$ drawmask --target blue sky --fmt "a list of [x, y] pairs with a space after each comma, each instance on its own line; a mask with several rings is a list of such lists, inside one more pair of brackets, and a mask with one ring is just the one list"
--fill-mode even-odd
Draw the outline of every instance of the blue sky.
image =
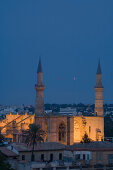
[[[0, 104], [35, 104], [35, 93], [36, 73], [38, 64], [39, 56], [42, 56], [42, 60], [44, 76], [45, 92], [44, 91], [45, 99], [45, 103], [94, 103], [94, 87], [96, 83], [96, 71], [99, 58], [100, 58], [103, 76], [104, 94], [104, 103], [113, 103], [113, 0], [32, 0], [4, 0], [0, 1]], [[74, 76], [76, 76], [76, 80], [74, 82]]]

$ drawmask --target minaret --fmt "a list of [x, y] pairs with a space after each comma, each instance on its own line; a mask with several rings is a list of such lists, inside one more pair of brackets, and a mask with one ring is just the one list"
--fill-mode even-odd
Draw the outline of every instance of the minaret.
[[44, 114], [44, 97], [43, 93], [44, 89], [43, 78], [42, 66], [41, 62], [41, 58], [40, 57], [37, 71], [37, 84], [35, 85], [36, 93], [36, 101], [35, 110], [35, 114], [36, 118], [38, 116], [43, 116]]
[[96, 75], [96, 79], [95, 94], [95, 115], [98, 116], [103, 116], [103, 92], [104, 88], [102, 84], [102, 74], [100, 65], [100, 61], [99, 61]]

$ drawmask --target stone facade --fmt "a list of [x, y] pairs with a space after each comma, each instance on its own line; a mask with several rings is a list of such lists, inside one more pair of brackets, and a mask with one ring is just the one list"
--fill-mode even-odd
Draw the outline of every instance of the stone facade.
[[[61, 116], [49, 115], [51, 116], [41, 117], [37, 117], [37, 122], [46, 133], [45, 141], [52, 142], [57, 142], [70, 145], [74, 143], [79, 142], [81, 141], [84, 134], [86, 132], [90, 138], [94, 141], [100, 140], [98, 141], [100, 141], [104, 139], [104, 118], [99, 116], [100, 117], [95, 116], [91, 117], [92, 116], [87, 117], [81, 116], [70, 116], [72, 117], [64, 116], [59, 115]], [[24, 114], [26, 115], [19, 115], [19, 114], [12, 116], [14, 115], [10, 114], [6, 116], [6, 120], [4, 120], [4, 124], [2, 121], [1, 126], [1, 132], [8, 138], [12, 138], [14, 142], [20, 142], [24, 141], [22, 134], [23, 131], [28, 129], [29, 125], [30, 124], [35, 122], [35, 115], [30, 115]]]
[[[36, 124], [40, 124], [43, 130], [44, 129], [46, 132], [47, 136], [46, 141], [51, 142], [59, 142], [65, 144], [72, 145], [73, 143], [80, 142], [85, 133], [87, 133], [90, 138], [94, 141], [99, 141], [104, 140], [104, 126], [103, 107], [103, 94], [102, 77], [100, 65], [100, 62], [99, 62], [97, 70], [96, 78], [95, 95], [95, 116], [91, 116], [87, 117], [81, 116], [73, 116], [58, 114], [51, 113], [50, 115], [48, 114], [42, 115], [44, 114], [37, 114], [36, 112]], [[41, 79], [39, 75], [39, 77], [37, 77], [37, 80], [38, 84], [43, 84], [42, 80], [43, 80], [43, 74], [41, 74]], [[38, 71], [41, 73], [42, 67], [40, 64], [41, 62], [39, 61]], [[39, 101], [38, 104], [42, 102], [40, 101]], [[36, 97], [39, 98], [39, 96]], [[38, 101], [37, 98], [36, 101]], [[43, 123], [43, 127], [42, 125]]]
[[[47, 142], [59, 142], [67, 145], [71, 145], [75, 143], [80, 142], [85, 133], [87, 133], [90, 138], [94, 141], [99, 141], [104, 140], [104, 118], [102, 117], [93, 116], [95, 117], [88, 116], [90, 117], [78, 116], [70, 116], [72, 117], [64, 116], [49, 116], [45, 118], [47, 121]], [[46, 132], [46, 128], [42, 128], [45, 129]]]
[[11, 138], [13, 142], [19, 142], [19, 143], [23, 142], [24, 138], [23, 133], [23, 131], [27, 130], [29, 128], [29, 124], [30, 124], [34, 123], [35, 117], [35, 115], [30, 115], [26, 113], [23, 115], [18, 114], [20, 113], [14, 114], [10, 114], [12, 113], [6, 115], [6, 119], [4, 119], [4, 120], [0, 122], [0, 126], [1, 132], [5, 137], [6, 138]]
[[100, 63], [99, 63], [97, 71], [97, 77], [95, 89], [95, 116], [69, 116], [69, 114], [65, 115], [58, 113], [54, 113], [46, 114], [44, 111], [44, 97], [43, 93], [44, 89], [43, 81], [43, 77], [41, 61], [40, 59], [39, 62], [37, 73], [37, 84], [35, 85], [36, 93], [36, 97], [35, 114], [33, 115], [28, 115], [27, 113], [24, 115], [19, 115], [18, 113], [15, 115], [10, 114], [5, 117], [7, 118], [0, 123], [1, 128], [1, 132], [7, 137], [12, 138], [15, 143], [15, 141], [22, 142], [24, 137], [23, 135], [22, 137], [22, 132], [27, 129], [28, 129], [29, 125], [29, 124], [34, 123], [39, 124], [41, 127], [46, 133], [45, 139], [44, 140], [48, 142], [57, 142], [69, 145], [71, 145], [74, 143], [80, 142], [85, 133], [87, 133], [90, 138], [94, 141], [99, 141], [104, 140], [104, 127], [103, 106], [103, 94], [102, 77], [100, 65]]
[[104, 89], [102, 83], [102, 75], [101, 71], [100, 62], [99, 62], [97, 70], [96, 79], [95, 94], [95, 115], [98, 116], [103, 116], [103, 91]]
[[[44, 114], [44, 97], [43, 93], [44, 89], [43, 78], [43, 74], [42, 69], [41, 60], [40, 58], [37, 72], [37, 84], [35, 85], [36, 93], [36, 100], [35, 109], [35, 113], [36, 117]], [[37, 122], [37, 119], [36, 120]]]

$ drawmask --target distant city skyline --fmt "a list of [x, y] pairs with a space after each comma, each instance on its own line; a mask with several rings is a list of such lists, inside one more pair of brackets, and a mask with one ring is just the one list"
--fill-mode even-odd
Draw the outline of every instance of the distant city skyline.
[[44, 82], [45, 88], [44, 95], [45, 103], [56, 103], [60, 104], [64, 103], [69, 104], [77, 103], [94, 104], [95, 98], [94, 86], [96, 85], [96, 74], [99, 58], [102, 71], [102, 83], [104, 87], [104, 103], [113, 103], [113, 1], [111, 0], [89, 1], [91, 0], [71, 1], [66, 0], [58, 1], [60, 0], [54, 1], [50, 0], [38, 1], [37, 0], [31, 1], [27, 0], [23, 1], [9, 1], [4, 1], [0, 2], [0, 19], [1, 19], [0, 36], [0, 104], [28, 104], [35, 105], [35, 97], [36, 95], [35, 86], [37, 78], [37, 71], [39, 56], [41, 56], [42, 62], [42, 66], [44, 77]]

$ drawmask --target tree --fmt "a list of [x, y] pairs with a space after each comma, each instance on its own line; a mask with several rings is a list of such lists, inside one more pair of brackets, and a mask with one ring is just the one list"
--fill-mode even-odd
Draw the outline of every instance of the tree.
[[104, 118], [104, 133], [105, 137], [113, 137], [113, 122], [111, 117], [109, 116], [111, 115], [106, 115]]
[[6, 163], [6, 158], [1, 152], [0, 154], [0, 170], [13, 170], [15, 169], [11, 168], [11, 166], [7, 161]]
[[26, 132], [26, 141], [25, 141], [28, 145], [32, 145], [32, 150], [31, 161], [34, 161], [34, 148], [35, 144], [39, 143], [44, 142], [44, 140], [45, 132], [41, 129], [39, 125], [34, 124], [30, 124], [29, 127], [29, 128]]
[[87, 133], [85, 133], [81, 141], [81, 143], [89, 143], [93, 141], [88, 137]]

